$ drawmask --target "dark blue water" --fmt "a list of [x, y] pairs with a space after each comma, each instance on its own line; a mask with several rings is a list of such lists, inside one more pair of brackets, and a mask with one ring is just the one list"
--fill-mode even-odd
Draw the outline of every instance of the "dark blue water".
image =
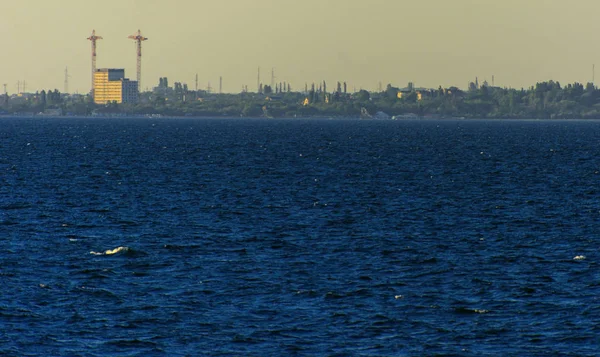
[[117, 119], [4, 119], [0, 121], [0, 356], [597, 356], [600, 342], [600, 199], [600, 121], [416, 121]]

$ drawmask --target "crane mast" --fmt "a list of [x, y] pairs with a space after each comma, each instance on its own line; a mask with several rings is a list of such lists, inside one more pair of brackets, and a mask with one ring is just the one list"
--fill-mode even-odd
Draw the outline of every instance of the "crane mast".
[[141, 32], [138, 28], [138, 33], [127, 37], [130, 39], [134, 39], [132, 40], [136, 41], [137, 47], [137, 76], [138, 92], [141, 92], [142, 87], [141, 86], [141, 69], [142, 47], [142, 41], [144, 41], [149, 40], [141, 35]]
[[94, 78], [96, 70], [96, 41], [102, 39], [102, 37], [95, 34], [95, 30], [93, 30], [91, 36], [87, 38], [87, 39], [91, 41], [92, 47], [92, 85], [91, 93], [93, 98], [94, 96], [95, 80]]

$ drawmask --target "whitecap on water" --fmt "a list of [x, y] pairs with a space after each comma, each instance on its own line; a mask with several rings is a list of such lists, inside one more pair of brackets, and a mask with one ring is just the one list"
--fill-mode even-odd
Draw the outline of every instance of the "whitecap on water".
[[117, 254], [122, 252], [126, 252], [130, 249], [127, 247], [123, 247], [122, 246], [109, 250], [107, 250], [103, 252], [99, 252], [91, 251], [90, 254], [95, 255], [112, 255]]

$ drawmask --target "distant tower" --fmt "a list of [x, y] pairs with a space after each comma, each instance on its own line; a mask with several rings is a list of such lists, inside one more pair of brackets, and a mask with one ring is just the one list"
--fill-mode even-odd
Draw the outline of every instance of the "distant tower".
[[222, 94], [222, 75], [219, 79], [219, 94]]
[[198, 74], [196, 74], [195, 79], [195, 90], [197, 93], [198, 89]]
[[68, 71], [68, 67], [66, 67], [65, 69], [64, 76], [65, 74], [64, 83], [64, 92], [65, 94], [69, 92], [68, 77], [69, 79]]
[[94, 95], [94, 75], [96, 71], [96, 41], [102, 39], [102, 37], [100, 36], [96, 36], [95, 31], [96, 30], [93, 30], [91, 36], [87, 38], [87, 39], [91, 41], [92, 47], [92, 80], [91, 82], [92, 86], [91, 90], [92, 98]]
[[272, 68], [271, 77], [271, 87], [272, 89], [275, 85], [275, 75], [274, 68]]
[[136, 41], [137, 47], [137, 78], [138, 90], [140, 93], [142, 89], [141, 82], [141, 73], [142, 45], [142, 41], [144, 41], [149, 40], [141, 35], [141, 32], [138, 28], [138, 33], [127, 37], [130, 39], [132, 39]]
[[258, 67], [257, 76], [257, 93], [260, 93], [261, 92], [260, 85], [260, 67]]
[[495, 85], [495, 77], [496, 76], [492, 75], [492, 87], [496, 86]]

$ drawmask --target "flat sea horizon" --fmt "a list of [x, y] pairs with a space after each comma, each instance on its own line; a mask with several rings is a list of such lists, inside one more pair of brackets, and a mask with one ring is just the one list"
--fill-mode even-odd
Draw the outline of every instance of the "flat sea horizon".
[[600, 329], [600, 199], [600, 120], [412, 120], [173, 118], [1, 118], [0, 132], [0, 356], [598, 356]]

